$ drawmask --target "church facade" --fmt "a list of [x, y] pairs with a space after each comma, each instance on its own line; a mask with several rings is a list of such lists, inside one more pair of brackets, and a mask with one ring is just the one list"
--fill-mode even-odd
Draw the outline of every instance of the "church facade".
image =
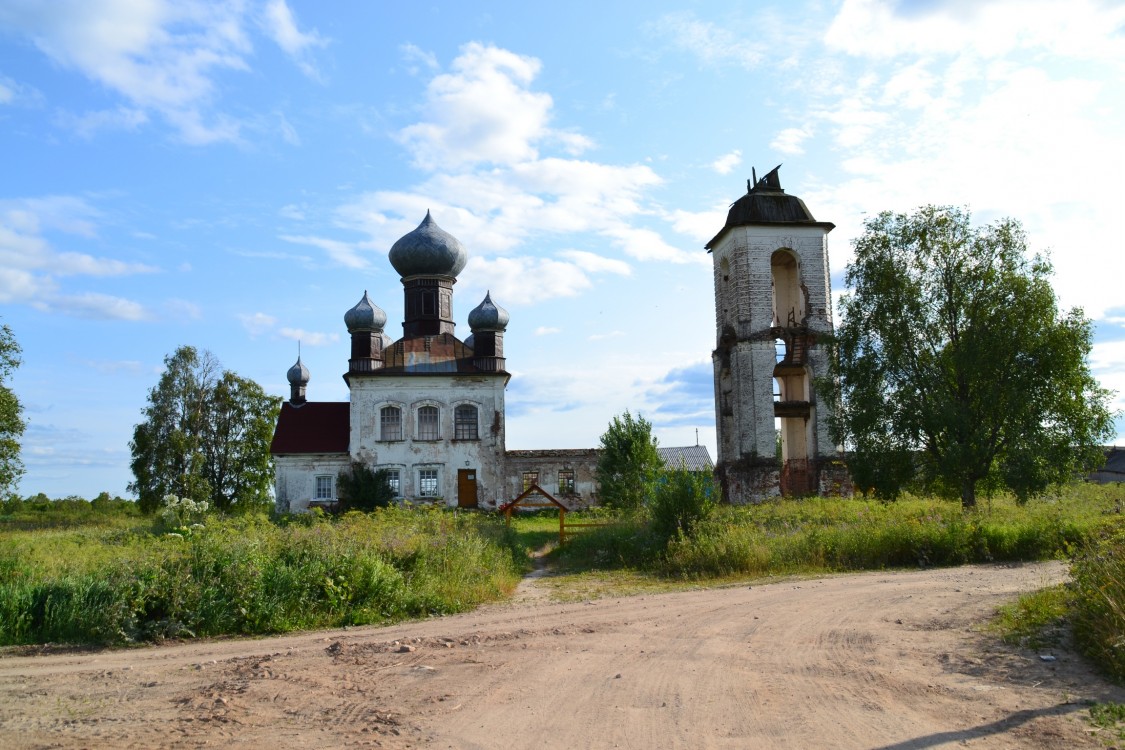
[[346, 380], [350, 393], [349, 402], [316, 402], [306, 399], [310, 375], [300, 358], [288, 373], [292, 396], [283, 404], [271, 448], [275, 463], [275, 504], [280, 512], [305, 511], [312, 501], [335, 501], [337, 477], [356, 463], [387, 472], [396, 495], [406, 500], [466, 507], [494, 507], [515, 497], [532, 482], [575, 507], [595, 502], [596, 450], [505, 451], [505, 388], [510, 378], [504, 353], [504, 335], [510, 315], [487, 295], [467, 316], [471, 334], [462, 341], [455, 335], [453, 288], [468, 256], [459, 240], [440, 228], [428, 213], [421, 225], [392, 245], [388, 259], [402, 279], [404, 294], [403, 338], [394, 341], [384, 332], [388, 316], [366, 294], [343, 316], [351, 341]]
[[833, 332], [827, 235], [835, 225], [816, 220], [800, 198], [784, 193], [776, 168], [759, 180], [748, 181], [747, 193], [731, 204], [725, 225], [705, 247], [712, 254], [716, 308], [716, 346], [713, 359], [718, 452], [717, 474], [725, 500], [735, 503], [755, 502], [776, 495], [837, 494], [851, 492], [840, 449], [830, 438], [828, 405], [817, 398], [816, 379], [828, 376], [828, 355], [822, 341]]

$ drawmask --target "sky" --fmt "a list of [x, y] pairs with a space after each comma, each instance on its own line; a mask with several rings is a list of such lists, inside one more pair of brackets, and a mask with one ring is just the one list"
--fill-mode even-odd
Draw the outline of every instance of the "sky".
[[388, 334], [401, 336], [402, 287], [385, 256], [393, 242], [431, 213], [471, 254], [453, 293], [458, 336], [468, 336], [467, 314], [487, 293], [512, 316], [506, 336], [508, 449], [593, 448], [613, 416], [629, 409], [651, 421], [661, 445], [716, 445], [711, 366], [715, 335], [711, 258], [704, 248], [751, 177], [781, 164], [781, 185], [836, 229], [829, 235], [833, 290], [837, 295], [864, 219], [886, 210], [907, 212], [927, 203], [968, 206], [979, 224], [1010, 216], [1023, 222], [1033, 251], [1051, 254], [1061, 306], [1080, 306], [1096, 323], [1092, 371], [1125, 408], [1125, 314], [1120, 175], [1125, 174], [1125, 3], [1088, 0], [787, 0], [776, 2], [315, 2], [308, 0], [0, 0], [0, 316], [22, 347], [23, 364], [9, 382], [26, 410], [21, 494], [128, 496], [130, 439], [166, 357], [183, 344], [211, 351], [225, 367], [287, 398], [286, 372], [299, 354], [311, 372], [310, 401], [343, 401], [349, 342], [341, 316], [367, 292], [388, 313]]

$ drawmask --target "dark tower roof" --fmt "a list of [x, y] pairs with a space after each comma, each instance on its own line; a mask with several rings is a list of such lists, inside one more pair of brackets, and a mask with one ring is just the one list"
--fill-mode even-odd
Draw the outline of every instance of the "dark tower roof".
[[734, 202], [730, 207], [725, 225], [704, 247], [710, 251], [727, 231], [734, 227], [752, 225], [776, 225], [797, 224], [824, 227], [830, 230], [835, 226], [827, 222], [817, 222], [800, 198], [788, 194], [780, 187], [779, 174], [780, 164], [756, 182], [747, 180], [747, 193]]
[[490, 292], [486, 292], [486, 296], [480, 304], [469, 313], [468, 320], [470, 328], [473, 332], [482, 331], [504, 331], [510, 319], [507, 311], [493, 302], [490, 296]]
[[374, 331], [381, 332], [386, 324], [387, 317], [384, 311], [372, 302], [366, 290], [360, 301], [345, 313], [344, 317], [345, 325], [350, 333], [358, 331]]
[[457, 238], [440, 228], [428, 213], [418, 227], [395, 242], [389, 253], [389, 261], [402, 278], [414, 276], [433, 276], [456, 277], [465, 266], [467, 261], [467, 253]]

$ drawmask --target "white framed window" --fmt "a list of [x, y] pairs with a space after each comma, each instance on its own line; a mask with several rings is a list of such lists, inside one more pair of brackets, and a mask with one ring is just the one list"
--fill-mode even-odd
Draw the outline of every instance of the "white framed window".
[[469, 404], [463, 404], [456, 407], [454, 413], [454, 439], [459, 440], [475, 440], [479, 439], [478, 430], [478, 412], [477, 407]]
[[418, 469], [418, 497], [436, 497], [439, 493], [439, 473], [438, 469]]
[[401, 484], [401, 470], [396, 468], [386, 468], [387, 484], [393, 491], [395, 497], [402, 497]]
[[440, 410], [435, 406], [420, 406], [417, 411], [418, 425], [417, 440], [436, 440], [440, 439]]
[[385, 441], [398, 441], [403, 439], [402, 430], [402, 412], [400, 408], [395, 406], [386, 406], [381, 408], [380, 413], [380, 440]]
[[331, 475], [317, 475], [315, 478], [315, 500], [330, 500], [335, 499], [334, 484], [334, 477]]

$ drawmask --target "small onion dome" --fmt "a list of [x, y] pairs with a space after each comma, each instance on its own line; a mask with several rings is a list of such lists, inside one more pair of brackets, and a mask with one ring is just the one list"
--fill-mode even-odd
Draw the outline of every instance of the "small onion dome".
[[468, 320], [471, 331], [504, 331], [509, 321], [509, 315], [507, 311], [492, 302], [489, 291], [483, 301], [469, 313]]
[[297, 362], [287, 371], [287, 379], [291, 386], [307, 386], [310, 379], [310, 374], [308, 369], [302, 362], [299, 355]]
[[382, 343], [382, 347], [384, 351], [390, 348], [394, 344], [394, 340], [384, 332], [381, 335]]
[[456, 277], [465, 267], [468, 256], [460, 241], [440, 228], [428, 213], [418, 227], [395, 242], [389, 253], [389, 261], [402, 278], [414, 276], [439, 276]]
[[475, 349], [475, 335], [471, 334], [466, 338], [465, 338], [463, 343], [470, 349]]
[[386, 313], [372, 302], [365, 289], [363, 297], [355, 306], [345, 313], [344, 320], [349, 333], [364, 330], [382, 331], [387, 319]]

